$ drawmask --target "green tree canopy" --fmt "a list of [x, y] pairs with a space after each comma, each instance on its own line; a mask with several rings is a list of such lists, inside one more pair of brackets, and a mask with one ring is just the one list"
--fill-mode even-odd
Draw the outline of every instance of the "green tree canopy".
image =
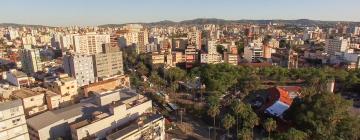
[[344, 99], [340, 96], [335, 94], [327, 93], [319, 93], [305, 96], [301, 99], [295, 100], [293, 104], [290, 108], [285, 117], [291, 120], [296, 124], [296, 128], [303, 131], [308, 133], [312, 138], [317, 139], [355, 139], [359, 138], [360, 133], [351, 133], [354, 132], [360, 132], [359, 118], [353, 117], [349, 114], [349, 110], [353, 104], [351, 102]]

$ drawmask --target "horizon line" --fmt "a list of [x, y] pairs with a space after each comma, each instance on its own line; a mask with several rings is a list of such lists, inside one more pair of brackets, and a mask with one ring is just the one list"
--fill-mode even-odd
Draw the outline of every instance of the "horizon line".
[[149, 24], [161, 22], [166, 21], [177, 23], [181, 22], [194, 20], [203, 19], [211, 20], [212, 19], [216, 20], [235, 21], [247, 20], [252, 21], [252, 20], [255, 21], [257, 20], [262, 21], [270, 20], [268, 21], [275, 20], [285, 21], [298, 20], [308, 20], [313, 21], [332, 22], [347, 22], [360, 23], [360, 21], [344, 20], [321, 20], [304, 18], [290, 19], [231, 19], [213, 18], [191, 18], [193, 19], [174, 20], [169, 20], [167, 19], [154, 21], [146, 22], [133, 22], [115, 23], [106, 23], [94, 25], [80, 25], [76, 24], [70, 25], [65, 25], [55, 26], [48, 24], [36, 24], [22, 23], [4, 22], [0, 23], [1, 24], [15, 24], [21, 26], [38, 26], [57, 27], [70, 27], [74, 26], [87, 27], [96, 27], [106, 25], [112, 25], [131, 24]]

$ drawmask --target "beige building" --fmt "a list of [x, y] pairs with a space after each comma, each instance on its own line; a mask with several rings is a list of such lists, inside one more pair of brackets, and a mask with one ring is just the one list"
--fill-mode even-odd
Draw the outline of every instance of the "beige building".
[[45, 100], [45, 93], [41, 91], [43, 91], [47, 90], [39, 87], [36, 88], [30, 89], [25, 88], [14, 91], [13, 90], [13, 95], [12, 93], [11, 98], [15, 99], [19, 99], [22, 100], [23, 103], [26, 116], [32, 116], [41, 112], [43, 112], [47, 110], [48, 109]]
[[[95, 97], [96, 101], [101, 100], [100, 104], [103, 106], [109, 104], [109, 111], [98, 111], [93, 113], [92, 119], [86, 119], [72, 123], [70, 125], [72, 137], [73, 140], [90, 139], [102, 139], [106, 137], [108, 133], [119, 127], [126, 125], [130, 121], [138, 119], [142, 114], [146, 113], [150, 113], [152, 110], [152, 101], [145, 97], [132, 91], [129, 91], [125, 89], [120, 90], [112, 91], [106, 91], [103, 93], [96, 94]], [[116, 101], [117, 98], [110, 98], [120, 95], [121, 99]], [[114, 96], [110, 96], [111, 94], [115, 94]]]
[[14, 101], [0, 102], [0, 139], [3, 140], [29, 140], [29, 135], [23, 108], [22, 101], [20, 100], [12, 100]]
[[113, 90], [121, 88], [130, 88], [130, 79], [128, 76], [122, 75], [123, 76], [119, 76], [109, 79], [88, 85], [87, 85], [82, 88], [84, 93], [84, 97], [89, 97], [89, 93], [90, 94], [93, 92], [97, 92], [105, 90]]
[[141, 140], [145, 139], [158, 140], [165, 140], [165, 121], [164, 117], [158, 114], [151, 116], [144, 119], [139, 119], [133, 122], [129, 125], [113, 133], [106, 137], [107, 140]]
[[164, 64], [165, 62], [165, 55], [162, 53], [151, 53], [151, 60], [152, 64]]
[[224, 54], [224, 59], [225, 63], [228, 63], [232, 65], [238, 65], [238, 55], [237, 54], [225, 53]]
[[69, 127], [69, 123], [75, 122], [78, 119], [83, 119], [88, 117], [99, 108], [95, 105], [90, 103], [78, 103], [80, 104], [75, 104], [67, 107], [45, 112], [30, 118], [26, 120], [28, 126], [30, 138], [32, 140], [44, 140], [61, 138], [65, 140], [71, 139], [71, 135]]
[[123, 67], [123, 63], [122, 52], [120, 51], [118, 46], [111, 46], [110, 44], [106, 44], [102, 46], [103, 49], [102, 53], [100, 53], [93, 55], [94, 67], [94, 73], [96, 78], [109, 77], [115, 75], [120, 75], [124, 74]]
[[75, 98], [77, 98], [78, 94], [78, 88], [76, 79], [67, 76], [67, 75], [63, 75], [54, 81], [49, 82], [45, 83], [46, 88], [58, 94], [61, 98], [61, 102], [60, 106], [64, 106], [73, 103]]
[[113, 91], [105, 91], [96, 93], [89, 98], [81, 101], [81, 103], [62, 108], [56, 110], [48, 111], [33, 117], [27, 120], [31, 140], [42, 140], [62, 138], [63, 139], [87, 139], [85, 138], [94, 139], [100, 139], [104, 138], [109, 134], [117, 129], [117, 130], [121, 127], [126, 127], [129, 122], [136, 120], [142, 115], [145, 115], [152, 110], [152, 101], [132, 90], [126, 89], [120, 89]]
[[88, 33], [86, 34], [80, 35], [76, 35], [73, 37], [75, 50], [76, 53], [89, 54], [87, 55], [96, 54], [102, 52], [102, 48], [101, 48], [103, 44], [110, 43], [110, 35], [99, 34], [93, 33]]
[[184, 56], [183, 52], [173, 51], [172, 54], [172, 58], [173, 56], [172, 60], [174, 65], [178, 63], [182, 63], [185, 62], [185, 54]]

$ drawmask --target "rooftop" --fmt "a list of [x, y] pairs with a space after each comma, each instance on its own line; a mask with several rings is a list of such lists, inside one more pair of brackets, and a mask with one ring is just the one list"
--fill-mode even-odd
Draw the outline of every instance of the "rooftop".
[[[36, 90], [25, 88], [21, 88], [23, 89], [16, 90], [12, 92], [12, 95], [18, 98], [23, 99], [30, 97], [37, 96], [35, 95], [45, 94], [45, 92], [43, 92], [39, 89], [34, 89]], [[41, 87], [36, 87], [39, 88]]]
[[12, 100], [14, 101], [1, 102], [0, 105], [0, 111], [6, 110], [12, 108], [20, 106], [22, 106], [22, 101], [20, 100]]
[[103, 108], [102, 108], [90, 103], [78, 103], [80, 104], [75, 104], [67, 107], [58, 109], [59, 110], [48, 111], [33, 117], [27, 120], [27, 124], [36, 130], [39, 130], [43, 128], [51, 125], [59, 121], [74, 118], [90, 118], [92, 113], [99, 110], [103, 110]]
[[13, 74], [15, 77], [20, 78], [27, 77], [27, 73], [26, 75], [24, 72], [16, 70], [10, 70], [9, 72]]

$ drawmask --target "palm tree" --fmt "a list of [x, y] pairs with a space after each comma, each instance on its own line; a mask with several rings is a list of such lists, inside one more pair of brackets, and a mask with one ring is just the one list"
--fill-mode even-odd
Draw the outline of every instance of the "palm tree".
[[[216, 122], [216, 116], [220, 114], [220, 110], [218, 105], [211, 105], [209, 108], [208, 112], [207, 112], [209, 116], [211, 116], [213, 119], [213, 121], [214, 129], [216, 128], [215, 122], [216, 124], [215, 120]], [[216, 135], [216, 130], [214, 131], [215, 133]]]
[[229, 114], [226, 114], [222, 121], [223, 125], [223, 126], [227, 131], [227, 135], [229, 135], [229, 129], [235, 124], [235, 120], [233, 116]]
[[249, 128], [243, 128], [238, 134], [238, 139], [241, 140], [252, 140], [253, 138], [253, 133], [251, 129]]
[[244, 111], [244, 104], [240, 101], [235, 101], [232, 106], [232, 110], [236, 116], [236, 126], [237, 130], [236, 128], [236, 133], [239, 133], [239, 118], [240, 114]]
[[267, 118], [269, 119], [266, 119], [263, 125], [263, 126], [266, 130], [268, 132], [269, 140], [271, 137], [271, 135], [270, 135], [272, 131], [276, 129], [277, 126], [276, 121], [271, 118]]

